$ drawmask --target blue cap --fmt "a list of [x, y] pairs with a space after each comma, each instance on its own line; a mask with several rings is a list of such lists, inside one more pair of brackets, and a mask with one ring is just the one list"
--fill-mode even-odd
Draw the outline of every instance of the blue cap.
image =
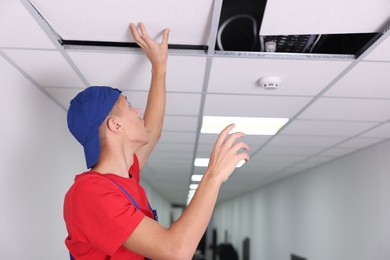
[[67, 115], [68, 128], [73, 135], [84, 148], [84, 152], [86, 160], [87, 168], [91, 168], [95, 165], [99, 158], [100, 152], [100, 143], [98, 129], [112, 109], [118, 98], [121, 93], [120, 90], [105, 86], [91, 86], [77, 94], [75, 98], [71, 100]]

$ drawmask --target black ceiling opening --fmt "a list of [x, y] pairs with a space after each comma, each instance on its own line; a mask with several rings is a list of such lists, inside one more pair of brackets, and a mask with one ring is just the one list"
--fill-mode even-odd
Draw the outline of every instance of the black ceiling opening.
[[234, 51], [261, 52], [302, 53], [325, 54], [342, 54], [359, 56], [363, 52], [383, 34], [380, 33], [329, 34], [301, 35], [279, 35], [275, 36], [259, 35], [262, 20], [266, 5], [266, 0], [243, 0], [239, 1], [233, 0], [224, 0], [221, 13], [215, 50]]

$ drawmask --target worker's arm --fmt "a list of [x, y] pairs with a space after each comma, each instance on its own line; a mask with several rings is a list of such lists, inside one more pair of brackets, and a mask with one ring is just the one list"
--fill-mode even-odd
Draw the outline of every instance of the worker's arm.
[[191, 259], [196, 249], [198, 244], [206, 229], [211, 217], [217, 198], [219, 190], [221, 185], [231, 174], [240, 160], [249, 160], [249, 155], [245, 152], [240, 152], [241, 149], [248, 150], [248, 146], [242, 142], [236, 142], [236, 139], [245, 135], [241, 133], [235, 133], [228, 136], [228, 133], [233, 129], [234, 125], [228, 125], [221, 133], [216, 142], [212, 151], [208, 168], [203, 177], [193, 198], [181, 216], [171, 227], [166, 229], [152, 219], [145, 217], [125, 242], [124, 246], [128, 249], [146, 257], [156, 260], [161, 259]]
[[140, 33], [134, 24], [130, 24], [130, 29], [133, 36], [138, 45], [142, 48], [152, 65], [151, 75], [151, 83], [146, 108], [144, 114], [144, 118], [145, 126], [148, 132], [149, 138], [149, 142], [137, 150], [136, 153], [139, 160], [140, 168], [142, 169], [155, 146], [161, 135], [165, 110], [166, 98], [166, 73], [168, 53], [168, 45], [169, 29], [164, 30], [161, 44], [156, 43], [153, 39], [150, 38], [143, 23], [139, 23]]

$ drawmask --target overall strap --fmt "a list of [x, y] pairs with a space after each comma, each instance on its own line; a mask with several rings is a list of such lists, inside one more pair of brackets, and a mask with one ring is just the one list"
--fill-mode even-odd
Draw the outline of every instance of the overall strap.
[[[120, 188], [132, 202], [136, 208], [140, 210], [140, 209], [137, 203], [136, 202], [128, 192], [119, 184], [113, 180], [111, 181]], [[155, 222], [156, 221], [158, 221], [157, 212], [157, 211], [152, 209], [148, 201], [148, 205], [153, 214]], [[149, 258], [145, 258], [145, 260], [150, 260]]]
[[[135, 207], [140, 210], [140, 208], [137, 203], [129, 193], [119, 184], [113, 180], [111, 180], [114, 184], [120, 188], [132, 202]], [[151, 208], [150, 204], [148, 201], [148, 206], [151, 211], [152, 211], [153, 215], [153, 219], [158, 222], [158, 218], [157, 211]]]
[[127, 191], [119, 184], [113, 180], [112, 181], [113, 183], [121, 189], [132, 202], [134, 206], [138, 209], [140, 209], [140, 208], [137, 203]]

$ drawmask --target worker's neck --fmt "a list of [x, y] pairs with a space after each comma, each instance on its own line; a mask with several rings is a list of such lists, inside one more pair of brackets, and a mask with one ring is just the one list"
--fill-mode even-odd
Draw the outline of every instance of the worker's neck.
[[98, 163], [91, 170], [104, 174], [109, 173], [118, 175], [122, 177], [129, 178], [129, 169], [133, 164], [134, 160], [133, 158], [134, 152], [126, 151], [122, 151], [114, 152], [110, 151], [106, 151], [101, 153]]

